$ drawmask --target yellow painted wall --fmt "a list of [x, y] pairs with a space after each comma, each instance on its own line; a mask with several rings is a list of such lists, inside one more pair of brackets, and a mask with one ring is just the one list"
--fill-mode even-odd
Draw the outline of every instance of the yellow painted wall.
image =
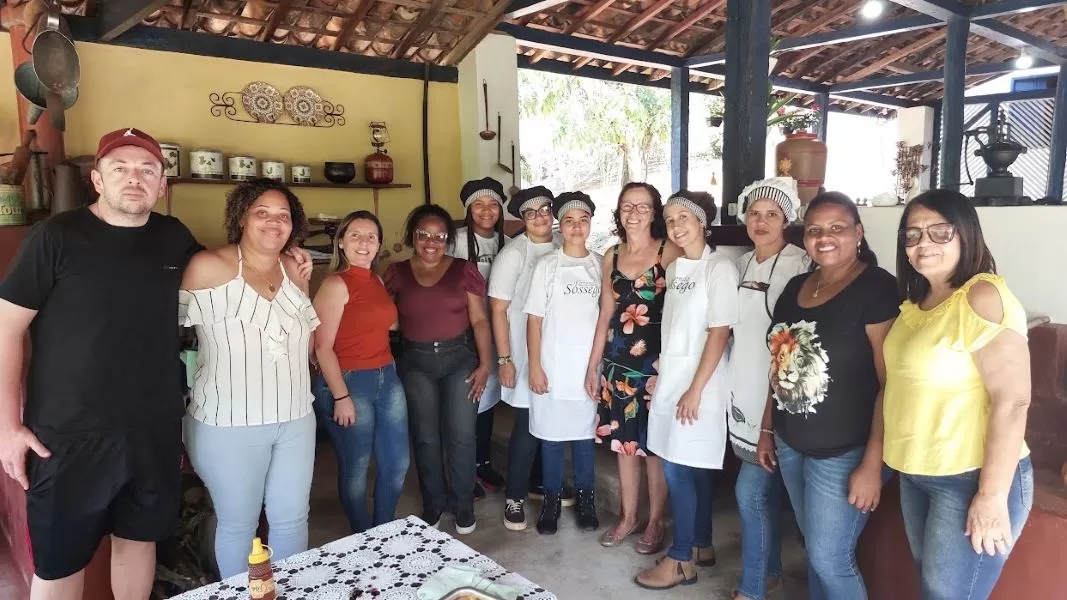
[[[12, 55], [8, 33], [4, 32], [0, 34], [0, 153], [9, 153], [20, 143], [18, 132], [17, 97], [13, 81], [14, 68], [12, 64]], [[3, 158], [0, 162], [6, 162], [7, 158]]]
[[[184, 152], [199, 148], [217, 149], [228, 156], [239, 154], [313, 166], [313, 179], [321, 182], [323, 161], [357, 161], [357, 181], [362, 180], [362, 159], [371, 152], [369, 122], [386, 121], [392, 141], [386, 146], [394, 161], [394, 183], [412, 183], [411, 189], [381, 190], [380, 212], [389, 251], [400, 237], [404, 216], [424, 199], [421, 139], [422, 81], [119, 47], [100, 44], [77, 43], [83, 73], [79, 101], [67, 114], [66, 151], [69, 156], [94, 154], [99, 137], [112, 129], [138, 126], [161, 141], [180, 144]], [[326, 100], [344, 106], [345, 126], [328, 128], [237, 122], [210, 114], [211, 92], [239, 92], [249, 81], [267, 81], [283, 93], [292, 86], [303, 85], [313, 88]], [[462, 182], [457, 84], [430, 82], [429, 147], [432, 200], [459, 217], [463, 211], [457, 195]], [[231, 188], [219, 185], [181, 184], [172, 190], [173, 214], [182, 220], [205, 246], [224, 244], [222, 221], [225, 192]], [[294, 188], [310, 217], [323, 213], [339, 217], [355, 209], [372, 209], [371, 190]], [[7, 122], [14, 92], [11, 76], [10, 47], [5, 35], [0, 42], [0, 113]], [[6, 123], [0, 132], [0, 142], [12, 136]], [[183, 173], [187, 173], [187, 158], [183, 160]], [[238, 114], [244, 115], [237, 97]]]

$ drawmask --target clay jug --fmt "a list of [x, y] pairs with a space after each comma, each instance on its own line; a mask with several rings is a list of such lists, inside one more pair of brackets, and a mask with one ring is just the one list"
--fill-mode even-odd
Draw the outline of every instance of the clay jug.
[[824, 184], [827, 158], [827, 147], [825, 143], [817, 139], [816, 134], [807, 132], [794, 132], [786, 135], [786, 139], [776, 146], [776, 176], [791, 177], [797, 181], [799, 198], [804, 205], [810, 202]]

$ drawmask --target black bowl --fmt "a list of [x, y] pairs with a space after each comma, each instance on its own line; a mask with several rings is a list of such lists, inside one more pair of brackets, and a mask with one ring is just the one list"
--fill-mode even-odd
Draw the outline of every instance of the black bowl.
[[324, 167], [324, 175], [326, 179], [333, 183], [342, 184], [348, 183], [353, 180], [356, 174], [355, 162], [325, 162]]

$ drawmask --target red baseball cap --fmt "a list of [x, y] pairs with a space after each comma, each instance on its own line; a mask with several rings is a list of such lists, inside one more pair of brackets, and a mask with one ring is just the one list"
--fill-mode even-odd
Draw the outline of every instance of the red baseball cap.
[[123, 146], [138, 146], [150, 152], [161, 164], [165, 164], [159, 143], [152, 137], [146, 133], [136, 128], [127, 128], [113, 131], [106, 134], [100, 138], [95, 158], [98, 161], [112, 151]]

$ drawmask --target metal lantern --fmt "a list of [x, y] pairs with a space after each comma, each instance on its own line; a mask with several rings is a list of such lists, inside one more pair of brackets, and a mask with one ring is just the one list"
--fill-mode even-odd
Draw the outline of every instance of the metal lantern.
[[387, 184], [393, 181], [393, 160], [387, 153], [384, 146], [390, 139], [386, 126], [384, 122], [371, 122], [369, 126], [371, 130], [371, 142], [376, 151], [364, 159], [365, 177], [366, 181], [371, 184]]

